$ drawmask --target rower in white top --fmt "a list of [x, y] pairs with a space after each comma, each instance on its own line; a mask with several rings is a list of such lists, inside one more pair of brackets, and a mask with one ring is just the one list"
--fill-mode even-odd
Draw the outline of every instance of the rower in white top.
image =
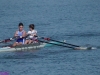
[[28, 37], [27, 38], [25, 42], [25, 44], [30, 44], [37, 41], [35, 40], [38, 38], [34, 37], [37, 35], [37, 31], [33, 29], [35, 28], [34, 24], [30, 24], [29, 26], [29, 30], [27, 34]]

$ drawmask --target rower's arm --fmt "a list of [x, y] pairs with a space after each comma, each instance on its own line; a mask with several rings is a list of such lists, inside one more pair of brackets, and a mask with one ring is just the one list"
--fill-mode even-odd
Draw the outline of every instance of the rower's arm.
[[36, 33], [31, 36], [36, 36], [37, 34]]
[[22, 37], [26, 37], [26, 35], [27, 35], [25, 31], [24, 30]]
[[37, 35], [37, 31], [35, 31], [35, 33], [31, 36], [36, 36]]
[[14, 37], [17, 37], [18, 36], [18, 32], [16, 31], [14, 35]]

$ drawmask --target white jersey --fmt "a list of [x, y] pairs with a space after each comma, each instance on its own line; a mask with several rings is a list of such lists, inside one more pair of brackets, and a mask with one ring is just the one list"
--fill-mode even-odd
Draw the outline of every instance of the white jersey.
[[36, 38], [33, 36], [37, 34], [37, 31], [35, 30], [31, 30], [33, 31], [28, 31], [27, 35], [28, 33], [30, 35], [29, 38], [31, 39]]

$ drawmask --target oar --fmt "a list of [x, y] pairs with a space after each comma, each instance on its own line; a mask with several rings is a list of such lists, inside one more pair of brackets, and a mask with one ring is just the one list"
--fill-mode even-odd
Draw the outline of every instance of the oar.
[[[12, 41], [17, 39], [21, 37], [20, 36], [16, 36], [18, 37], [14, 37], [6, 39], [0, 41], [0, 43], [4, 43]], [[27, 39], [26, 38], [30, 35], [28, 35], [24, 37], [21, 38]]]
[[14, 36], [13, 38], [5, 39], [1, 41], [0, 42], [0, 43], [4, 43], [9, 42], [13, 40], [14, 40]]
[[64, 44], [76, 47], [80, 47], [80, 46], [67, 43], [55, 40], [48, 38], [40, 37], [40, 38], [45, 40], [52, 41]]
[[98, 48], [92, 47], [83, 47], [81, 46], [77, 47], [69, 46], [60, 44], [52, 43], [47, 41], [37, 40], [40, 42], [44, 42], [45, 43], [54, 45], [63, 47], [70, 48], [76, 50], [87, 50], [96, 49]]
[[75, 47], [72, 47], [59, 44], [47, 42], [48, 41], [37, 40], [40, 42], [44, 42], [45, 43], [54, 45], [64, 47], [75, 49]]

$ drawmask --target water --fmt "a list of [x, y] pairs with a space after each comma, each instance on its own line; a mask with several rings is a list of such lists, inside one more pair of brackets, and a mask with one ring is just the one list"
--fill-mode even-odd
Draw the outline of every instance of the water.
[[[28, 25], [32, 23], [34, 23], [39, 36], [50, 37], [53, 39], [60, 40], [65, 40], [69, 43], [85, 46], [84, 45], [96, 46], [100, 46], [100, 0], [19, 0], [21, 1], [16, 0], [10, 1], [12, 0], [0, 0], [0, 35], [1, 33], [0, 39], [8, 38], [13, 36], [14, 32], [17, 30], [17, 26], [19, 22], [23, 22], [25, 26], [25, 30], [28, 31]], [[99, 56], [100, 51], [99, 49], [93, 50], [77, 51], [70, 49], [61, 47], [53, 46], [54, 47], [49, 47], [43, 48], [35, 52], [28, 52], [18, 53], [14, 52], [0, 53], [0, 71], [7, 72], [11, 75], [100, 75], [100, 54]]]

